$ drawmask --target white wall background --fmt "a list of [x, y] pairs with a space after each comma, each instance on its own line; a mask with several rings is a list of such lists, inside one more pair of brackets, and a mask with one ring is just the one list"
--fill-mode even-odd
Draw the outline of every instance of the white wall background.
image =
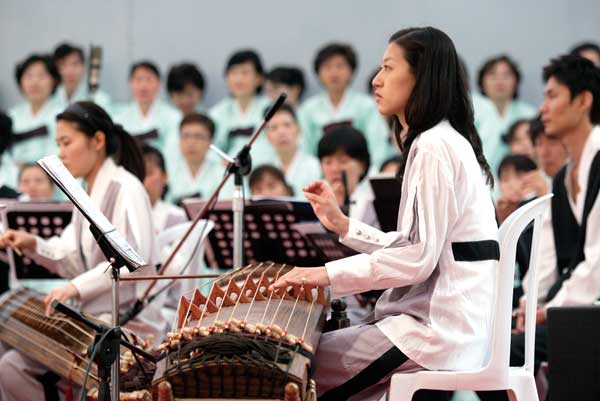
[[600, 41], [600, 0], [567, 1], [563, 0], [423, 0], [413, 1], [387, 0], [370, 1], [346, 0], [237, 0], [204, 1], [198, 0], [100, 0], [0, 0], [0, 108], [6, 108], [21, 99], [14, 78], [14, 65], [30, 53], [51, 50], [60, 41], [67, 40], [84, 45], [99, 44], [105, 48], [102, 87], [117, 100], [128, 100], [127, 76], [128, 68], [133, 61], [143, 58], [155, 59], [165, 75], [169, 65], [186, 59], [197, 62], [205, 73], [208, 83], [205, 105], [211, 105], [226, 94], [223, 78], [223, 66], [230, 53], [239, 47], [253, 47], [259, 50], [267, 68], [277, 63], [296, 64], [304, 67], [311, 93], [319, 89], [312, 70], [312, 59], [317, 48], [328, 41], [341, 40], [354, 44], [359, 56], [359, 66], [354, 84], [357, 89], [364, 90], [367, 76], [378, 64], [388, 38], [394, 31], [408, 26], [433, 25], [447, 32], [468, 64], [472, 80], [484, 59], [505, 51], [519, 62], [523, 73], [522, 98], [537, 104], [542, 95], [541, 68], [551, 57], [566, 51], [575, 43], [584, 40]]

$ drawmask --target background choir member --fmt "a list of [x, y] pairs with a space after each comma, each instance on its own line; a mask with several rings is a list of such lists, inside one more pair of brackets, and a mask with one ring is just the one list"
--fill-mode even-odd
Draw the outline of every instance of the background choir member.
[[303, 94], [305, 89], [305, 83], [304, 74], [300, 68], [292, 66], [277, 66], [272, 69], [266, 74], [264, 87], [266, 96], [273, 102], [276, 100], [281, 93], [287, 94], [286, 103], [290, 105], [296, 110], [299, 106]]
[[[25, 100], [17, 105], [9, 109], [8, 113], [12, 120], [12, 129], [14, 134], [13, 141], [10, 151], [13, 160], [19, 166], [24, 163], [34, 162], [45, 156], [56, 152], [55, 131], [55, 116], [61, 111], [52, 96], [60, 81], [60, 77], [50, 56], [43, 54], [33, 54], [17, 65], [15, 75], [18, 86]], [[13, 176], [5, 176], [8, 185], [16, 187], [17, 174]]]
[[[213, 140], [215, 133], [215, 126], [211, 118], [203, 114], [194, 113], [184, 117], [180, 124], [179, 135], [179, 141], [176, 156], [167, 161], [167, 169], [171, 178], [169, 182], [169, 189], [167, 195], [169, 201], [177, 204], [186, 197], [201, 197], [206, 198], [210, 197], [218, 185], [225, 171], [225, 166], [223, 162], [209, 152], [209, 147]], [[223, 198], [231, 195], [233, 182], [227, 183], [221, 192]]]
[[64, 110], [69, 104], [79, 101], [93, 101], [110, 113], [111, 102], [110, 97], [105, 92], [100, 89], [96, 90], [92, 100], [90, 96], [86, 75], [85, 56], [82, 48], [69, 43], [61, 43], [54, 49], [53, 59], [56, 65], [61, 78], [61, 83], [57, 88], [54, 98], [60, 110]]
[[252, 196], [277, 197], [291, 197], [295, 195], [294, 189], [288, 183], [282, 171], [277, 167], [270, 165], [261, 165], [252, 171], [249, 177], [249, 185]]
[[600, 68], [600, 47], [598, 44], [590, 42], [584, 42], [579, 44], [572, 49], [571, 50], [571, 54], [580, 56], [586, 58], [592, 62], [596, 67]]
[[[336, 197], [337, 204], [346, 211], [347, 215], [370, 225], [378, 226], [377, 216], [372, 204], [373, 193], [366, 177], [370, 167], [371, 159], [366, 140], [361, 132], [351, 127], [342, 126], [325, 135], [318, 143], [318, 155], [324, 180], [330, 185]], [[344, 185], [342, 172], [346, 173], [346, 185]]]
[[318, 159], [310, 154], [306, 153], [299, 145], [301, 134], [296, 115], [291, 105], [283, 104], [273, 116], [266, 126], [266, 137], [275, 150], [276, 156], [270, 163], [280, 169], [285, 175], [285, 179], [293, 188], [295, 194], [301, 194], [304, 187], [317, 179], [321, 177], [321, 168]]
[[129, 83], [133, 100], [127, 104], [115, 107], [114, 116], [115, 122], [122, 124], [125, 129], [138, 139], [160, 149], [171, 151], [177, 136], [177, 129], [182, 114], [160, 98], [159, 94], [161, 85], [159, 68], [153, 63], [145, 60], [134, 63], [131, 67], [129, 77]]
[[530, 122], [530, 132], [533, 139], [535, 151], [540, 169], [543, 171], [550, 183], [550, 187], [555, 176], [567, 161], [568, 156], [566, 147], [557, 136], [547, 135], [540, 117], [537, 117]]
[[537, 161], [532, 138], [530, 132], [530, 128], [529, 119], [519, 119], [512, 124], [501, 138], [503, 142], [507, 144], [509, 148], [509, 154], [514, 155], [521, 155], [526, 156], [535, 161]]
[[205, 81], [204, 76], [197, 66], [191, 63], [181, 63], [171, 67], [168, 74], [166, 83], [167, 91], [173, 104], [181, 113], [184, 116], [194, 113], [200, 113], [205, 111], [202, 103], [205, 91]]
[[54, 197], [55, 191], [54, 183], [40, 166], [34, 163], [27, 163], [22, 166], [18, 178], [18, 191], [22, 194], [19, 200], [38, 201], [50, 200]]
[[307, 99], [300, 107], [298, 114], [303, 134], [304, 149], [311, 154], [316, 154], [318, 142], [323, 135], [339, 125], [350, 125], [362, 132], [367, 140], [374, 165], [378, 165], [393, 152], [389, 139], [389, 129], [384, 119], [378, 111], [373, 98], [365, 94], [353, 91], [350, 87], [357, 65], [357, 57], [354, 51], [349, 45], [338, 43], [332, 43], [323, 47], [318, 51], [314, 61], [314, 71], [323, 87], [324, 91]]
[[484, 97], [473, 97], [473, 105], [478, 124], [477, 128], [483, 142], [484, 152], [493, 172], [496, 172], [500, 162], [507, 152], [507, 146], [502, 143], [501, 137], [512, 123], [519, 119], [526, 118], [533, 118], [536, 113], [535, 108], [529, 104], [518, 99], [518, 91], [521, 79], [521, 75], [516, 63], [508, 55], [500, 55], [486, 61], [479, 71], [478, 78], [479, 90]]
[[150, 203], [152, 207], [153, 225], [155, 233], [158, 235], [166, 229], [179, 223], [188, 221], [184, 210], [164, 200], [166, 194], [168, 190], [168, 176], [165, 161], [160, 151], [145, 143], [142, 147], [142, 153], [144, 158], [145, 172], [145, 177], [143, 183], [149, 197]]
[[[263, 120], [264, 113], [269, 104], [269, 100], [260, 94], [264, 78], [264, 69], [258, 54], [252, 50], [240, 50], [231, 55], [226, 64], [225, 73], [226, 82], [230, 95], [219, 102], [210, 109], [209, 114], [215, 124], [216, 129], [214, 139], [216, 145], [233, 157], [247, 142], [254, 131]], [[267, 163], [273, 159], [274, 151], [264, 136], [260, 135], [253, 145], [251, 153], [254, 165]]]

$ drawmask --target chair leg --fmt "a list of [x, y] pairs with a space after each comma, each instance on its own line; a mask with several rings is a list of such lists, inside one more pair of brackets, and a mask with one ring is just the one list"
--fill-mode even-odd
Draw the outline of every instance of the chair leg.
[[534, 382], [532, 380], [530, 381], [522, 382], [523, 386], [517, 386], [513, 388], [509, 391], [509, 399], [512, 401], [539, 401], [538, 393]]

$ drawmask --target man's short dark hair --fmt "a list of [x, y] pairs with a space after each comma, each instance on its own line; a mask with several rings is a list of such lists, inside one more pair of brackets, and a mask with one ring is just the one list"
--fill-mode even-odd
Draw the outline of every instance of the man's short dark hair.
[[595, 125], [600, 123], [600, 70], [589, 60], [577, 55], [565, 55], [551, 60], [550, 64], [544, 67], [543, 72], [543, 79], [545, 83], [552, 77], [562, 84], [568, 87], [572, 99], [583, 92], [589, 91], [593, 97], [593, 101], [590, 113], [590, 120]]

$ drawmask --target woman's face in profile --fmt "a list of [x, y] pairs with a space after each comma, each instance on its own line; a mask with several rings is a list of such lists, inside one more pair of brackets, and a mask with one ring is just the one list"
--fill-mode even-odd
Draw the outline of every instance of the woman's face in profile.
[[372, 82], [374, 89], [374, 94], [380, 113], [387, 116], [393, 115], [404, 116], [404, 112], [406, 105], [415, 85], [415, 78], [410, 66], [405, 58], [404, 49], [395, 43], [390, 43], [387, 47], [383, 56], [383, 61], [379, 71], [374, 78]]

